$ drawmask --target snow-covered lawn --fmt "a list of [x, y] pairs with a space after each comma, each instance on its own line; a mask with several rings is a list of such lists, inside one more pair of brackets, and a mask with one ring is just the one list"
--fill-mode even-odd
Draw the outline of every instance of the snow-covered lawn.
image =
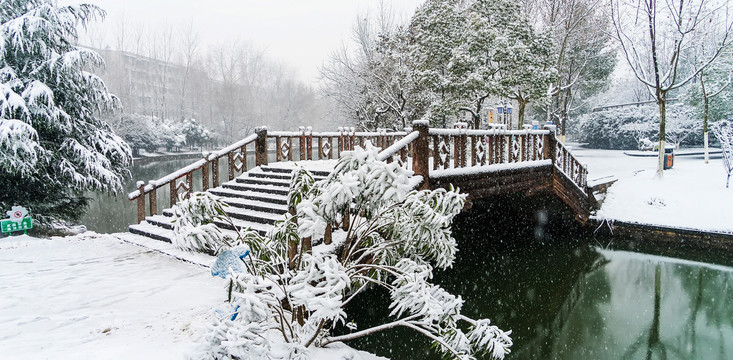
[[[195, 342], [211, 319], [214, 307], [224, 301], [226, 280], [211, 276], [209, 267], [184, 262], [158, 251], [164, 251], [198, 263], [206, 263], [214, 258], [203, 255], [182, 253], [166, 243], [138, 238], [138, 242], [159, 250], [155, 251], [122, 241], [114, 236], [89, 233], [71, 237], [40, 239], [23, 235], [0, 238], [0, 359], [185, 359], [195, 351]], [[311, 359], [331, 359], [374, 360], [383, 359], [338, 343], [327, 349], [311, 351]], [[115, 234], [135, 241], [136, 235]]]
[[212, 307], [223, 300], [224, 280], [210, 276], [207, 268], [182, 262], [155, 252], [123, 242], [111, 236], [92, 233], [65, 238], [39, 239], [23, 236], [0, 238], [0, 359], [181, 359], [192, 348], [198, 329], [208, 323]]
[[589, 180], [613, 175], [619, 179], [609, 190], [603, 206], [596, 214], [596, 218], [647, 224], [721, 232], [733, 233], [733, 213], [730, 208], [733, 203], [733, 187], [725, 188], [725, 171], [719, 158], [712, 159], [706, 165], [701, 157], [676, 157], [673, 169], [665, 170], [663, 178], [656, 177], [656, 157], [633, 157], [624, 155], [622, 151], [592, 150], [577, 148], [573, 151], [580, 161], [588, 165]]

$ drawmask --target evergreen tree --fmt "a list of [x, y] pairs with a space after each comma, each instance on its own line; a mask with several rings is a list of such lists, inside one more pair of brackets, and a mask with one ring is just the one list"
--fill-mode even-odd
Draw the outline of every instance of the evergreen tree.
[[78, 36], [77, 27], [105, 14], [100, 8], [92, 5], [60, 6], [53, 0], [11, 0], [0, 3], [0, 183], [4, 184], [0, 196], [0, 208], [8, 208], [13, 205], [28, 206], [34, 214], [52, 217], [76, 218], [87, 201], [83, 195], [85, 191], [119, 191], [131, 159], [130, 148], [100, 118], [101, 114], [120, 108], [119, 100], [108, 92], [103, 82], [89, 70], [105, 65], [101, 57], [92, 51], [75, 46]]
[[547, 34], [538, 33], [521, 13], [521, 7], [512, 1], [504, 0], [476, 0], [457, 3], [444, 0], [429, 0], [416, 11], [411, 24], [410, 58], [414, 83], [423, 95], [420, 99], [434, 124], [446, 125], [446, 118], [467, 111], [471, 116], [474, 127], [478, 127], [482, 110], [486, 108], [486, 100], [493, 96], [510, 98], [519, 102], [519, 117], [521, 123], [526, 105], [531, 101], [547, 99], [548, 87], [554, 82], [557, 72], [554, 67], [555, 55], [550, 38]]

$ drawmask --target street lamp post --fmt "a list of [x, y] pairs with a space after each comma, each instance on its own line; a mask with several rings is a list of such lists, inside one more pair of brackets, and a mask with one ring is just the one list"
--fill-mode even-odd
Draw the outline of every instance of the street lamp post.
[[506, 127], [507, 129], [511, 130], [511, 116], [513, 109], [513, 105], [512, 107], [511, 101], [500, 100], [497, 106], [497, 111], [498, 117]]
[[512, 129], [511, 128], [511, 123], [512, 119], [511, 117], [513, 109], [513, 107], [511, 103], [511, 101], [507, 100], [506, 111], [506, 115], [508, 119], [507, 121], [508, 125], [508, 128]]

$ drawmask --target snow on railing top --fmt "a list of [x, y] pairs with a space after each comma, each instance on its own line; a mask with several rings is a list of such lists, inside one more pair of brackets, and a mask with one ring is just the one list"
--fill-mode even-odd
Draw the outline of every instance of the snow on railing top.
[[320, 137], [329, 137], [348, 136], [365, 137], [388, 136], [405, 136], [407, 133], [403, 131], [399, 132], [354, 132], [350, 131], [336, 132], [310, 132], [288, 131], [272, 131], [268, 133], [268, 137], [272, 136], [277, 137], [299, 137], [303, 135], [307, 136]]
[[[207, 161], [206, 159], [201, 159], [187, 166], [167, 175], [156, 180], [151, 180], [149, 184], [145, 186], [144, 191], [146, 193], [151, 191], [158, 187], [184, 176], [190, 172], [197, 170], [203, 166]], [[139, 189], [128, 194], [128, 199], [132, 200], [141, 195]]]
[[430, 177], [433, 178], [456, 177], [470, 175], [474, 175], [486, 173], [517, 169], [524, 169], [532, 167], [537, 167], [552, 166], [552, 159], [547, 159], [545, 160], [526, 161], [513, 163], [505, 163], [457, 168], [439, 169], [430, 171]]
[[221, 157], [226, 155], [226, 154], [235, 150], [256, 140], [257, 138], [257, 134], [253, 134], [241, 140], [218, 151], [211, 154], [208, 157], [209, 160], [214, 160]]
[[379, 161], [385, 161], [403, 148], [409, 145], [412, 141], [416, 140], [419, 136], [419, 131], [414, 131], [407, 135], [387, 148], [383, 150], [378, 154], [377, 159]]
[[529, 134], [534, 135], [546, 135], [551, 132], [548, 130], [516, 130], [494, 129], [483, 130], [469, 129], [441, 129], [429, 128], [429, 135], [456, 136], [464, 135], [477, 136], [500, 135], [525, 135]]

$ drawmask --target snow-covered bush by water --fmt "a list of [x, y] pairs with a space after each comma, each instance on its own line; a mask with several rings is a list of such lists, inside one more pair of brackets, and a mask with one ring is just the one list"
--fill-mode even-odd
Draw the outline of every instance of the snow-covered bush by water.
[[118, 99], [108, 92], [101, 79], [88, 70], [104, 65], [102, 58], [93, 51], [75, 46], [78, 37], [77, 26], [82, 26], [105, 14], [100, 8], [90, 5], [59, 6], [55, 0], [15, 0], [0, 2], [0, 184], [4, 185], [0, 197], [0, 209], [21, 204], [29, 208], [36, 218], [54, 217], [77, 218], [88, 199], [83, 195], [87, 191], [119, 191], [131, 159], [129, 146], [100, 118], [102, 113], [117, 110], [120, 106]]
[[169, 151], [176, 150], [184, 146], [199, 146], [213, 143], [217, 136], [194, 119], [175, 121], [137, 114], [122, 114], [119, 119], [114, 121], [116, 132], [127, 141], [137, 156], [141, 148], [149, 152], [155, 152], [160, 148], [164, 148]]
[[[659, 109], [654, 105], [643, 105], [645, 106], [617, 108], [585, 114], [579, 117], [577, 125], [572, 129], [578, 141], [588, 143], [589, 147], [603, 149], [638, 149], [642, 146], [641, 139], [651, 139], [658, 143], [659, 133]], [[702, 145], [702, 118], [699, 118], [693, 107], [683, 104], [673, 104], [667, 106], [667, 139], [669, 143], [697, 146]]]
[[[466, 196], [451, 190], [415, 191], [412, 173], [394, 164], [376, 161], [377, 149], [367, 143], [366, 148], [344, 153], [333, 173], [325, 180], [314, 183], [311, 175], [305, 171], [295, 171], [291, 184], [290, 205], [296, 215], [287, 214], [266, 237], [254, 232], [243, 232], [236, 241], [249, 247], [250, 254], [243, 259], [246, 271], [230, 273], [227, 302], [219, 308], [198, 357], [208, 359], [309, 359], [309, 349], [350, 340], [383, 330], [399, 326], [410, 328], [434, 341], [437, 350], [452, 358], [472, 359], [482, 354], [501, 359], [510, 351], [512, 341], [509, 335], [485, 319], [473, 320], [461, 314], [463, 299], [430, 282], [434, 267], [445, 269], [451, 266], [458, 250], [450, 229], [452, 219], [462, 210]], [[392, 300], [389, 309], [393, 321], [378, 326], [361, 329], [350, 320], [345, 306], [356, 296], [370, 296], [369, 287], [382, 287], [389, 291]], [[342, 324], [352, 331], [338, 336], [333, 330]], [[334, 229], [331, 244], [325, 244], [330, 229]]]

